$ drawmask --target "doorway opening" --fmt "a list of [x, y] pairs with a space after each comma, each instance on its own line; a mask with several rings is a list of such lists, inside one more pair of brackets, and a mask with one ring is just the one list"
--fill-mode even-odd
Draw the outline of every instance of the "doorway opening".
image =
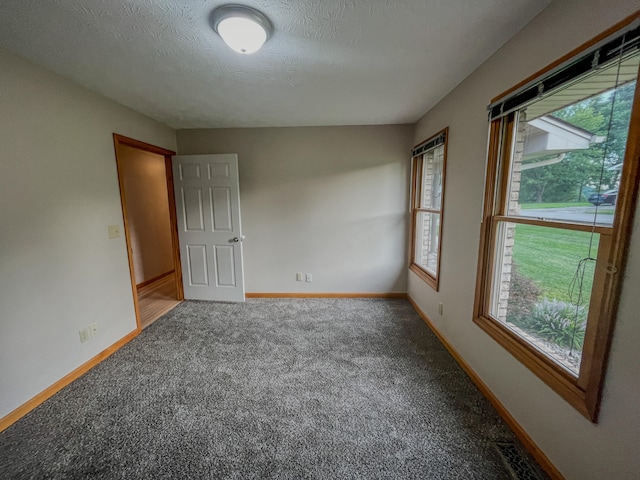
[[174, 152], [126, 137], [114, 133], [114, 141], [125, 234], [138, 330], [145, 328], [178, 305], [184, 299], [177, 229], [171, 158]]

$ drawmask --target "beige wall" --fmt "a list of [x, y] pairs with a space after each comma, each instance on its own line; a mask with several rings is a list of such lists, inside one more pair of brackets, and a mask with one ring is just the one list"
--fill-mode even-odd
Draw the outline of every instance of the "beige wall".
[[174, 270], [171, 232], [165, 163], [163, 156], [124, 145], [119, 145], [118, 152], [124, 184], [127, 208], [127, 221], [132, 249], [136, 284], [138, 284]]
[[[409, 293], [551, 460], [569, 480], [610, 479], [637, 479], [640, 471], [640, 323], [638, 315], [640, 304], [637, 287], [640, 282], [640, 221], [636, 220], [606, 381], [599, 424], [594, 425], [579, 414], [482, 331], [472, 321], [473, 306], [488, 130], [486, 106], [492, 98], [628, 15], [640, 7], [640, 1], [600, 1], [557, 0], [420, 120], [416, 127], [414, 140], [418, 141], [446, 127], [450, 127], [440, 292], [436, 293], [409, 271]], [[437, 303], [444, 302], [444, 316], [438, 316]]]
[[[488, 127], [485, 106], [496, 95], [640, 7], [639, 0], [557, 0], [425, 116], [414, 129], [404, 126], [204, 130], [178, 131], [180, 154], [238, 152], [245, 245], [246, 287], [249, 292], [352, 292], [408, 291], [449, 340], [568, 479], [632, 479], [640, 472], [640, 321], [640, 298], [634, 293], [640, 281], [640, 222], [636, 220], [599, 423], [593, 426], [471, 322]], [[0, 50], [0, 232], [0, 418], [136, 328], [124, 238], [108, 240], [107, 224], [122, 224], [111, 132], [115, 132], [175, 150], [175, 133], [171, 129]], [[450, 126], [440, 293], [436, 293], [413, 274], [406, 275], [408, 156], [409, 146], [446, 127]], [[95, 321], [100, 334], [88, 343], [79, 343], [78, 330]], [[312, 284], [295, 282], [296, 271], [314, 273]], [[444, 316], [437, 316], [438, 301], [444, 302]]]
[[[411, 144], [412, 126], [367, 126], [363, 127], [323, 127], [191, 130], [177, 131], [179, 154], [239, 153], [240, 190], [243, 232], [247, 237], [243, 246], [246, 292], [406, 292], [408, 180], [409, 151]], [[295, 272], [313, 273], [313, 283], [295, 282]]]
[[[4, 416], [136, 328], [126, 248], [124, 237], [109, 240], [107, 224], [122, 224], [122, 219], [112, 133], [118, 133], [166, 148], [175, 149], [175, 134], [173, 130], [12, 55], [0, 50], [0, 225], [0, 417]], [[98, 335], [86, 343], [80, 344], [78, 331], [93, 322], [98, 324]]]

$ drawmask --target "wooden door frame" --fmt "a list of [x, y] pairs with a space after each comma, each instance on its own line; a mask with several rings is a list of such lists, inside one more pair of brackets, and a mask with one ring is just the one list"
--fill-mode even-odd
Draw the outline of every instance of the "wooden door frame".
[[178, 302], [184, 300], [184, 292], [182, 278], [182, 270], [177, 225], [172, 163], [172, 156], [176, 154], [175, 152], [118, 134], [114, 133], [113, 137], [121, 204], [123, 216], [123, 222], [131, 281], [137, 327], [138, 332], [142, 329], [134, 267], [132, 246], [127, 217], [127, 211], [122, 162], [118, 154], [118, 147], [122, 145], [132, 147], [144, 151], [160, 155], [164, 157], [169, 208], [173, 260], [176, 283], [176, 293]]

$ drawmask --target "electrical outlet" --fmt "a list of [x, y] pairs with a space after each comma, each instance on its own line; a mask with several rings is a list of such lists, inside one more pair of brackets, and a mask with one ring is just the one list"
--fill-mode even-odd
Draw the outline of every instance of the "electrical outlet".
[[120, 230], [119, 225], [108, 225], [108, 230], [109, 238], [112, 239], [120, 237]]
[[439, 315], [443, 315], [444, 307], [442, 302], [439, 302], [438, 305], [438, 311]]
[[299, 272], [297, 273], [296, 274], [296, 281], [303, 281], [303, 273]]
[[83, 329], [79, 331], [80, 341], [82, 343], [84, 343], [88, 341], [90, 337], [90, 333], [88, 329], [86, 328]]
[[97, 323], [92, 323], [89, 327], [90, 335], [91, 337], [95, 337], [97, 334]]
[[307, 273], [306, 276], [306, 282], [312, 282], [312, 275], [311, 273]]

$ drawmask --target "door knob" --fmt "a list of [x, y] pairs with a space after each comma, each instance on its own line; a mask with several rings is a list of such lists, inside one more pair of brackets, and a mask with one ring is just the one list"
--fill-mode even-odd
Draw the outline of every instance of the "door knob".
[[233, 237], [233, 242], [236, 243], [240, 241], [241, 240], [237, 237], [235, 237], [234, 239]]

